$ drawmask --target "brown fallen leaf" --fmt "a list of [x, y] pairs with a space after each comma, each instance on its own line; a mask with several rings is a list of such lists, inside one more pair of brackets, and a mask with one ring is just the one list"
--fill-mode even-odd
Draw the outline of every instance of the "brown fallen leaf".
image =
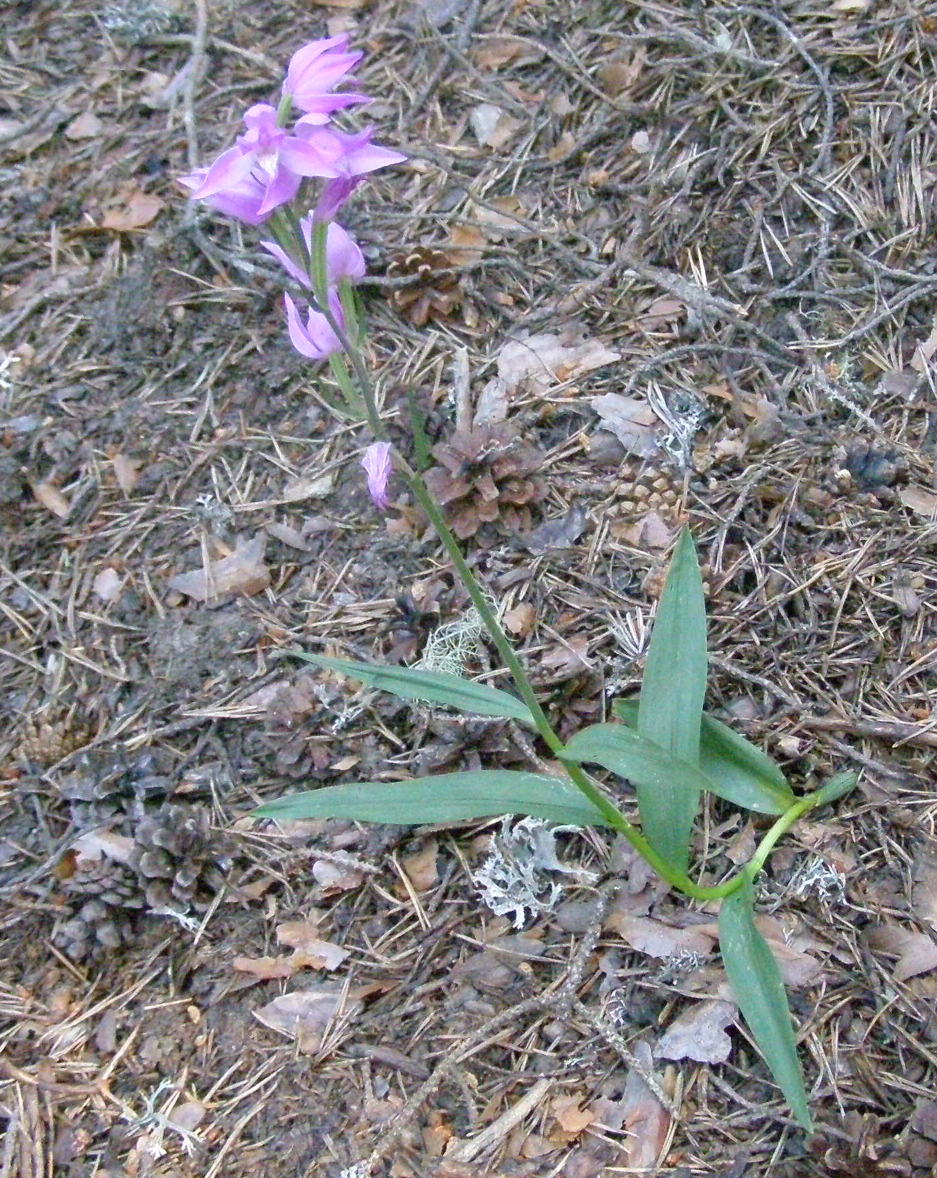
[[309, 921], [292, 921], [280, 924], [276, 929], [276, 936], [279, 943], [295, 949], [289, 960], [296, 969], [303, 967], [332, 970], [337, 969], [348, 956], [348, 951], [331, 942], [316, 937], [316, 924]]
[[[667, 523], [657, 511], [651, 509], [641, 519], [616, 521], [612, 526], [612, 532], [616, 539], [622, 539], [631, 546], [645, 552], [654, 557], [660, 557], [669, 550], [676, 530], [675, 526]], [[653, 570], [646, 584], [649, 588], [652, 576], [656, 581], [658, 570]], [[654, 593], [658, 596], [663, 584]]]
[[748, 861], [754, 852], [756, 844], [756, 837], [753, 823], [749, 819], [732, 838], [727, 845], [725, 853], [727, 858], [734, 864], [739, 865]]
[[[618, 1164], [632, 1174], [644, 1171], [655, 1172], [667, 1141], [671, 1124], [671, 1115], [649, 1087], [637, 1069], [630, 1068], [622, 1100], [624, 1116], [622, 1128], [627, 1135], [623, 1143], [624, 1156]], [[636, 1061], [646, 1074], [653, 1074], [653, 1060], [650, 1046], [644, 1041], [639, 1041], [633, 1048]]]
[[521, 198], [517, 194], [494, 198], [486, 201], [484, 205], [472, 205], [470, 214], [477, 225], [481, 227], [490, 241], [502, 241], [505, 231], [516, 231], [521, 225], [522, 220], [527, 214], [527, 210]]
[[937, 968], [937, 944], [929, 935], [902, 928], [895, 923], [890, 922], [871, 929], [867, 934], [866, 940], [872, 949], [897, 958], [892, 975], [896, 981], [904, 981]]
[[252, 958], [239, 956], [232, 959], [232, 968], [237, 971], [251, 974], [259, 980], [283, 979], [292, 977], [296, 971], [296, 965], [286, 956]]
[[111, 460], [118, 486], [124, 494], [128, 495], [132, 493], [139, 479], [140, 463], [130, 459], [122, 453], [118, 452], [112, 455]]
[[364, 876], [362, 872], [351, 865], [320, 859], [313, 862], [312, 873], [316, 881], [324, 890], [326, 895], [356, 888], [363, 882]]
[[927, 339], [917, 345], [909, 366], [918, 373], [925, 373], [930, 362], [937, 352], [937, 319]]
[[331, 472], [312, 478], [300, 478], [292, 481], [283, 489], [282, 500], [287, 503], [293, 503], [318, 498], [323, 498], [330, 494], [334, 486], [335, 476]]
[[563, 516], [544, 521], [530, 532], [518, 539], [533, 555], [540, 555], [547, 551], [572, 547], [578, 540], [586, 526], [587, 518], [586, 511], [580, 505], [575, 505]]
[[545, 1156], [553, 1152], [555, 1147], [552, 1143], [541, 1135], [536, 1133], [527, 1133], [523, 1130], [518, 1131], [524, 1134], [523, 1141], [518, 1151], [520, 1157], [527, 1159], [534, 1159]]
[[[774, 917], [761, 915], [756, 918], [756, 926], [766, 941], [778, 965], [785, 985], [799, 987], [810, 984], [818, 979], [823, 970], [820, 963], [807, 949], [823, 949], [822, 942]], [[697, 929], [718, 938], [718, 926], [716, 922], [698, 926]], [[731, 999], [731, 991], [727, 989], [709, 991], [712, 996]]]
[[71, 140], [79, 140], [99, 137], [103, 128], [103, 124], [99, 117], [91, 111], [85, 111], [69, 123], [64, 132], [65, 137]]
[[588, 635], [573, 635], [562, 643], [558, 643], [546, 649], [541, 658], [542, 665], [553, 673], [551, 681], [557, 681], [573, 677], [588, 669], [588, 663], [584, 660], [588, 650]]
[[266, 539], [265, 533], [260, 532], [250, 541], [239, 540], [232, 554], [210, 564], [208, 570], [202, 569], [176, 575], [169, 580], [169, 587], [196, 600], [204, 602], [227, 593], [253, 595], [261, 592], [270, 585], [270, 573], [263, 561]]
[[[686, 309], [685, 303], [679, 300], [667, 297], [653, 299], [640, 313], [637, 321], [643, 328], [652, 329], [676, 322], [682, 317]], [[642, 140], [638, 145], [632, 139], [632, 146], [636, 151], [645, 152], [649, 149], [649, 143]]]
[[490, 240], [478, 227], [466, 224], [454, 224], [450, 230], [448, 242], [444, 251], [453, 265], [462, 265], [480, 258], [488, 246]]
[[528, 41], [509, 36], [487, 36], [483, 41], [479, 48], [472, 53], [473, 60], [481, 69], [495, 70], [507, 64], [523, 65], [536, 63], [544, 57], [543, 51], [535, 47]]
[[275, 934], [278, 943], [291, 948], [305, 950], [314, 942], [318, 942], [318, 922], [313, 920], [297, 920], [295, 921], [286, 921], [276, 926]]
[[933, 932], [937, 933], [937, 854], [926, 845], [921, 847], [915, 856], [912, 872], [913, 883], [911, 904], [914, 913], [919, 920], [930, 928]]
[[480, 145], [498, 149], [507, 144], [519, 130], [521, 123], [506, 113], [502, 108], [490, 103], [480, 103], [470, 112], [469, 121], [472, 129]]
[[66, 519], [71, 510], [71, 504], [58, 488], [47, 482], [40, 482], [31, 485], [32, 492], [37, 502], [60, 519]]
[[200, 1101], [192, 1100], [176, 1106], [166, 1118], [166, 1122], [170, 1127], [187, 1132], [192, 1132], [202, 1121], [208, 1110], [206, 1105]]
[[[522, 387], [541, 397], [558, 383], [572, 380], [593, 370], [620, 360], [620, 353], [609, 348], [600, 340], [594, 338], [576, 339], [572, 334], [540, 333], [521, 339], [510, 339], [499, 352], [497, 376], [489, 384], [499, 381], [501, 394], [509, 398]], [[493, 396], [487, 385], [480, 396]]]
[[643, 457], [653, 455], [659, 450], [662, 436], [660, 419], [647, 402], [615, 393], [611, 393], [589, 399], [590, 406], [600, 416], [601, 428], [615, 434], [627, 453]]
[[363, 1001], [344, 986], [330, 983], [322, 983], [313, 987], [280, 995], [264, 1006], [252, 1012], [255, 1018], [269, 1028], [294, 1040], [301, 1052], [313, 1052], [321, 1046], [324, 1035], [332, 1023], [339, 1019], [350, 1022], [363, 1010]]
[[916, 513], [932, 519], [937, 514], [937, 492], [920, 486], [912, 485], [898, 488], [898, 497], [903, 504]]
[[707, 957], [712, 951], [716, 938], [700, 926], [683, 929], [673, 927], [652, 919], [619, 912], [612, 915], [606, 922], [606, 926], [615, 930], [630, 947], [649, 956], [664, 959], [687, 953], [695, 953]]
[[674, 1060], [690, 1059], [710, 1064], [726, 1062], [731, 1051], [731, 1040], [724, 1030], [732, 1022], [737, 1013], [737, 1006], [732, 1002], [710, 999], [694, 1004], [675, 1018], [654, 1048], [654, 1055], [658, 1058]]
[[548, 158], [554, 162], [559, 162], [573, 153], [576, 149], [579, 142], [573, 134], [567, 131], [562, 134], [559, 139], [546, 153]]
[[518, 977], [526, 978], [528, 966], [524, 963], [529, 959], [538, 957], [546, 953], [546, 948], [537, 938], [537, 929], [524, 934], [509, 934], [498, 937], [491, 941], [483, 951], [475, 953], [456, 964], [452, 971], [452, 977], [482, 983], [486, 988], [501, 989], [517, 981]]
[[150, 224], [157, 216], [164, 206], [164, 202], [158, 197], [138, 189], [132, 192], [118, 205], [106, 211], [102, 220], [102, 228], [123, 232], [127, 232], [142, 228]]
[[552, 1113], [564, 1133], [578, 1135], [587, 1127], [598, 1119], [596, 1111], [590, 1106], [582, 1108], [582, 1098], [569, 1095], [555, 1096], [550, 1105]]
[[822, 943], [809, 935], [798, 934], [797, 930], [786, 927], [782, 921], [769, 916], [758, 916], [755, 924], [761, 932], [777, 962], [785, 985], [798, 987], [810, 984], [819, 978], [822, 971], [821, 963], [807, 949], [822, 949]]
[[635, 84], [646, 62], [647, 51], [644, 47], [640, 47], [627, 57], [613, 57], [598, 69], [598, 77], [608, 93], [614, 96], [620, 96], [630, 90]]
[[401, 866], [416, 892], [424, 892], [430, 890], [438, 881], [437, 859], [438, 855], [438, 843], [431, 839], [426, 844], [418, 853], [402, 858]]
[[532, 631], [536, 618], [536, 609], [530, 602], [522, 602], [504, 613], [503, 623], [510, 633], [520, 637], [527, 637]]
[[133, 840], [108, 828], [85, 832], [71, 843], [70, 849], [74, 856], [74, 864], [76, 871], [90, 863], [96, 863], [106, 858], [120, 863], [129, 863], [134, 846]]

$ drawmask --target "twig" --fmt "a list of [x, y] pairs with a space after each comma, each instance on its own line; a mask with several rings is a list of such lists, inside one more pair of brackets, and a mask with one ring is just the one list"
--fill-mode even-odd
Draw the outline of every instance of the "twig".
[[471, 1161], [480, 1153], [496, 1141], [504, 1137], [523, 1120], [525, 1116], [538, 1105], [554, 1083], [553, 1079], [546, 1078], [537, 1081], [527, 1093], [476, 1136], [453, 1151], [450, 1155], [454, 1161], [466, 1163]]
[[426, 83], [413, 101], [410, 108], [411, 113], [421, 111], [435, 92], [446, 73], [450, 68], [451, 58], [465, 50], [474, 32], [478, 19], [482, 0], [471, 0], [470, 6], [462, 22], [461, 27], [452, 43], [443, 42], [444, 52], [442, 58]]
[[183, 115], [187, 141], [187, 155], [189, 166], [194, 171], [199, 165], [200, 160], [195, 115], [195, 95], [205, 69], [208, 28], [207, 0], [194, 0], [196, 14], [195, 27], [191, 43], [191, 52], [188, 71], [182, 93]]
[[845, 732], [851, 735], [870, 737], [894, 742], [895, 745], [913, 745], [930, 748], [937, 748], [937, 731], [929, 730], [920, 724], [891, 721], [882, 721], [855, 719], [833, 716], [816, 717], [802, 714], [798, 719], [798, 724], [809, 729], [822, 732]]
[[680, 1114], [679, 1110], [654, 1076], [636, 1057], [631, 1051], [622, 1035], [597, 1013], [588, 1008], [584, 1003], [577, 1001], [573, 1006], [573, 1011], [599, 1034], [609, 1046], [613, 1048], [624, 1062], [638, 1074], [653, 1094], [675, 1121], [679, 1119]]
[[442, 1060], [428, 1077], [413, 1094], [388, 1127], [379, 1145], [374, 1149], [364, 1165], [362, 1173], [367, 1174], [373, 1173], [384, 1157], [394, 1148], [405, 1128], [415, 1115], [420, 1106], [432, 1095], [447, 1076], [454, 1073], [459, 1063], [494, 1032], [509, 1024], [515, 1019], [541, 1009], [544, 999], [542, 995], [535, 995], [487, 1020], [471, 1036], [467, 1044], [458, 1052]]

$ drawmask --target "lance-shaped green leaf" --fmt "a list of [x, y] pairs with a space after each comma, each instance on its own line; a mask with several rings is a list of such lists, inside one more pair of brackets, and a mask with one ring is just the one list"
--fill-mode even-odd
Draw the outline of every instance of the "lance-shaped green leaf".
[[[782, 814], [797, 800], [780, 769], [762, 750], [715, 718], [703, 713], [700, 732], [699, 768], [714, 785], [719, 796], [747, 809], [766, 814]], [[612, 705], [613, 712], [630, 728], [637, 729], [638, 700], [617, 700]]]
[[606, 825], [604, 817], [578, 789], [561, 779], [522, 771], [480, 770], [451, 773], [401, 782], [369, 782], [332, 786], [288, 796], [265, 804], [253, 812], [255, 816], [281, 819], [336, 818], [403, 825], [453, 822], [509, 814], [523, 814], [559, 823], [581, 826]]
[[[652, 631], [642, 683], [637, 724], [639, 734], [689, 765], [699, 764], [700, 728], [707, 674], [705, 600], [696, 552], [690, 532], [684, 529], [677, 544]], [[692, 829], [699, 806], [699, 791], [685, 776], [664, 790], [636, 782], [639, 809], [645, 834], [659, 853], [681, 870], [687, 870]]]
[[750, 879], [742, 888], [723, 901], [719, 917], [720, 948], [731, 988], [753, 1037], [771, 1072], [799, 1123], [808, 1131], [811, 1127], [811, 1118], [786, 995], [778, 966], [764, 938], [754, 924], [754, 891]]
[[470, 714], [510, 718], [534, 727], [534, 720], [528, 708], [523, 702], [507, 692], [450, 674], [329, 657], [302, 652], [293, 652], [298, 657], [315, 665], [341, 672], [379, 690], [383, 690], [402, 698], [443, 704]]
[[680, 760], [659, 746], [645, 739], [638, 733], [620, 724], [609, 723], [591, 726], [574, 735], [557, 755], [563, 760], [578, 763], [596, 763], [630, 780], [638, 790], [645, 790], [667, 795], [682, 791], [698, 794], [705, 789], [717, 793], [717, 785], [702, 773], [696, 766]]
[[848, 771], [838, 775], [833, 778], [816, 793], [816, 806], [828, 804], [849, 793], [856, 786], [858, 779], [858, 774]]

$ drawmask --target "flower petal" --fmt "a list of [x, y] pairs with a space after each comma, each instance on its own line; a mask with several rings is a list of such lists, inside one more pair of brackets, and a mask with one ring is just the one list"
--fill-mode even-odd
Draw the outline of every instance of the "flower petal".
[[341, 173], [341, 150], [328, 141], [311, 143], [297, 137], [287, 137], [281, 146], [279, 158], [283, 166], [300, 176], [327, 178], [334, 178]]
[[313, 218], [315, 222], [330, 221], [344, 204], [353, 192], [364, 181], [359, 177], [342, 176], [327, 182], [322, 189], [319, 202], [313, 212]]
[[389, 480], [393, 470], [390, 442], [376, 442], [368, 447], [360, 463], [367, 474], [368, 490], [375, 505], [381, 510], [387, 510], [391, 505], [388, 490]]
[[314, 109], [310, 104], [333, 88], [364, 57], [361, 51], [348, 51], [348, 35], [341, 35], [337, 37], [314, 41], [296, 51], [290, 61], [283, 91], [299, 109], [307, 111]]
[[305, 99], [301, 108], [305, 112], [303, 118], [307, 125], [327, 125], [331, 114], [340, 109], [344, 109], [357, 104], [368, 104], [373, 101], [372, 97], [356, 92], [343, 92], [339, 93], [312, 93]]
[[207, 170], [200, 186], [192, 194], [192, 198], [200, 200], [236, 186], [250, 174], [252, 166], [252, 158], [236, 146], [222, 153]]
[[347, 278], [355, 282], [366, 274], [366, 265], [361, 251], [357, 244], [342, 226], [333, 221], [328, 226], [326, 245], [326, 253], [327, 271], [330, 284], [336, 284], [341, 278]]
[[[288, 331], [292, 344], [300, 354], [311, 359], [321, 360], [342, 350], [341, 342], [335, 334], [324, 315], [319, 312], [309, 310], [305, 324], [303, 323], [298, 308], [287, 293], [284, 297], [287, 316]], [[331, 307], [334, 316], [336, 309], [333, 303]], [[339, 322], [343, 322], [340, 317], [336, 316]]]
[[267, 215], [276, 208], [291, 201], [296, 195], [302, 182], [300, 176], [281, 165], [277, 167], [276, 172], [266, 189], [263, 201], [258, 211], [260, 215]]
[[290, 276], [298, 283], [310, 290], [311, 284], [308, 275], [300, 264], [299, 264], [276, 243], [269, 241], [262, 241], [258, 243], [271, 254], [283, 267]]

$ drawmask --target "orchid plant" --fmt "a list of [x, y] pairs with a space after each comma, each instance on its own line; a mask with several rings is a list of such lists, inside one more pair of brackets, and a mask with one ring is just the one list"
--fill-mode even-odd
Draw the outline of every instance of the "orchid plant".
[[[343, 399], [342, 414], [368, 425], [373, 436], [362, 459], [371, 498], [381, 512], [390, 507], [389, 481], [395, 471], [403, 478], [434, 527], [515, 687], [516, 694], [449, 673], [375, 664], [298, 652], [299, 657], [405, 699], [434, 703], [478, 716], [499, 717], [524, 725], [538, 735], [564, 775], [501, 770], [450, 773], [398, 783], [370, 782], [329, 787], [282, 798], [255, 811], [267, 818], [339, 817], [372, 822], [424, 824], [516, 814], [577, 826], [604, 826], [620, 833], [670, 885], [696, 901], [719, 905], [720, 947], [729, 982], [750, 1030], [799, 1123], [810, 1126], [808, 1101], [781, 974], [754, 917], [755, 881], [776, 842], [801, 816], [846, 794], [855, 784], [854, 774], [841, 774], [816, 791], [797, 796], [778, 767], [762, 751], [704, 711], [707, 671], [705, 602], [695, 546], [687, 530], [679, 538], [654, 623], [639, 700], [616, 701], [614, 722], [589, 725], [565, 742], [554, 730], [487, 594], [469, 566], [424, 480], [389, 443], [364, 352], [360, 310], [351, 288], [366, 272], [361, 249], [335, 218], [367, 173], [405, 161], [402, 154], [372, 142], [372, 127], [352, 133], [334, 126], [332, 116], [369, 103], [367, 94], [341, 88], [361, 59], [343, 35], [306, 44], [291, 57], [278, 106], [256, 103], [244, 114], [245, 133], [211, 165], [180, 179], [193, 198], [269, 234], [260, 244], [279, 262], [297, 295], [284, 294], [285, 323], [292, 345], [305, 359], [328, 363]], [[773, 819], [749, 862], [727, 880], [704, 884], [690, 877], [690, 861], [701, 798], [707, 793]], [[634, 786], [640, 826], [632, 822], [586, 766], [599, 766]], [[313, 200], [309, 181], [319, 184]]]

